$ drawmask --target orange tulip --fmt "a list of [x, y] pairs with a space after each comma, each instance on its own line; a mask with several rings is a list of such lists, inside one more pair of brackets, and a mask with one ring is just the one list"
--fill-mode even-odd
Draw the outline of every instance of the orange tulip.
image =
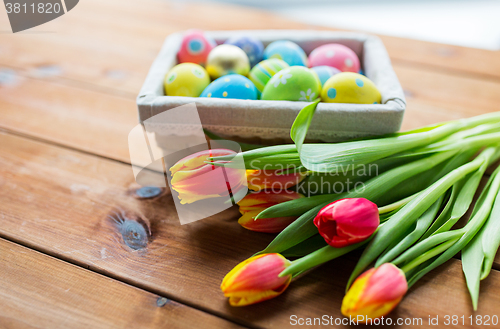
[[260, 192], [250, 193], [238, 202], [239, 210], [242, 215], [238, 221], [239, 224], [245, 228], [253, 231], [269, 233], [276, 233], [280, 232], [295, 220], [298, 217], [283, 217], [256, 219], [255, 218], [259, 213], [271, 206], [284, 202], [305, 197], [301, 194], [293, 191], [283, 190], [275, 193], [271, 190], [261, 190]]
[[272, 189], [276, 191], [289, 189], [289, 188], [294, 186], [301, 182], [307, 175], [303, 172], [295, 172], [291, 171], [287, 173], [283, 174], [279, 174], [280, 171], [266, 170], [246, 170], [246, 172], [248, 183], [248, 189], [255, 191], [260, 191], [264, 189]]
[[278, 253], [269, 253], [252, 257], [239, 264], [224, 277], [221, 285], [221, 289], [226, 297], [229, 297], [229, 302], [231, 306], [245, 306], [267, 300], [276, 297], [286, 290], [291, 280], [292, 276], [290, 275], [282, 277], [278, 276], [283, 270], [289, 266], [291, 262]]
[[344, 316], [356, 317], [359, 322], [367, 323], [371, 320], [385, 316], [397, 306], [407, 291], [408, 287], [405, 275], [403, 271], [391, 263], [386, 263], [376, 268], [373, 268], [365, 272], [356, 279], [344, 298], [341, 307], [341, 311]]
[[[242, 188], [246, 186], [246, 179], [244, 170], [232, 168], [227, 168], [204, 163], [211, 157], [229, 155], [237, 155], [234, 151], [223, 149], [213, 149], [198, 152], [188, 156], [180, 160], [173, 166], [170, 169], [172, 175], [171, 184], [173, 189], [179, 193], [179, 197], [181, 204], [191, 203], [200, 200], [217, 197], [229, 196], [229, 192], [236, 193]], [[220, 163], [227, 163], [227, 161], [220, 161]]]

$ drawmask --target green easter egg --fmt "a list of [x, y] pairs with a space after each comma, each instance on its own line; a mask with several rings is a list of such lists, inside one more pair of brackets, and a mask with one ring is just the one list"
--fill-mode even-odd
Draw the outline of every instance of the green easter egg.
[[177, 96], [198, 97], [210, 83], [209, 75], [203, 67], [197, 64], [191, 63], [183, 63], [173, 67], [167, 74], [164, 81], [165, 93], [168, 96]]
[[319, 97], [321, 90], [321, 83], [316, 73], [306, 67], [300, 66], [291, 66], [291, 67], [281, 70], [272, 77], [266, 85], [262, 93], [261, 100], [278, 100], [301, 101], [313, 101]]
[[345, 103], [368, 104], [381, 104], [381, 95], [375, 84], [369, 79], [361, 74], [349, 72], [342, 72], [333, 76], [326, 81], [321, 92], [321, 98], [323, 102], [334, 103]]
[[249, 78], [255, 85], [260, 92], [262, 92], [265, 86], [270, 79], [278, 72], [285, 68], [288, 68], [289, 66], [285, 61], [278, 59], [270, 59], [262, 61], [253, 67], [248, 76]]

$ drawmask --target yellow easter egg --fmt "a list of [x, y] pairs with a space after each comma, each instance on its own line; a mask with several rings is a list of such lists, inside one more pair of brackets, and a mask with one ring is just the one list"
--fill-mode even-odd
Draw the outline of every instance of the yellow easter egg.
[[203, 67], [197, 64], [191, 63], [183, 63], [173, 67], [167, 74], [164, 81], [165, 93], [168, 96], [177, 96], [198, 97], [210, 83], [210, 77]]
[[381, 95], [375, 84], [369, 79], [361, 74], [349, 72], [342, 72], [334, 75], [325, 82], [321, 94], [321, 98], [323, 102], [332, 103], [345, 103], [368, 104], [381, 104]]

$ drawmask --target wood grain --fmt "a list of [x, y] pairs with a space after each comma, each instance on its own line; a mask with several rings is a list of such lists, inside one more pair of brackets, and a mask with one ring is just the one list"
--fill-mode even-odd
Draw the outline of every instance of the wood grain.
[[[181, 227], [175, 214], [173, 202], [168, 191], [152, 199], [138, 199], [130, 167], [113, 161], [6, 134], [0, 134], [0, 213], [2, 217], [1, 236], [61, 259], [70, 261], [95, 271], [191, 306], [203, 309], [246, 325], [280, 328], [290, 325], [290, 316], [317, 317], [328, 314], [334, 317], [341, 317], [339, 310], [348, 275], [354, 264], [352, 258], [343, 258], [330, 263], [296, 281], [283, 296], [268, 302], [244, 308], [230, 308], [219, 289], [222, 277], [239, 262], [250, 256], [269, 242], [273, 236], [243, 230], [236, 222], [238, 215], [236, 209], [230, 209], [216, 216]], [[407, 316], [427, 318], [429, 314], [472, 314], [458, 259], [452, 261], [421, 281], [427, 284], [414, 288], [392, 316]], [[500, 292], [500, 273], [493, 271], [481, 294], [480, 314], [492, 314], [498, 309]]]
[[[159, 50], [165, 37], [173, 32], [190, 28], [198, 28], [207, 30], [250, 29], [290, 29], [319, 28], [314, 26], [303, 24], [256, 9], [225, 4], [205, 3], [187, 3], [150, 0], [142, 0], [140, 6], [136, 1], [126, 0], [108, 0], [104, 6], [99, 0], [89, 0], [78, 4], [77, 9], [55, 20], [24, 33], [13, 34], [5, 33], [0, 34], [0, 65], [20, 69], [31, 77], [58, 80], [62, 79], [66, 84], [77, 84], [83, 88], [99, 89], [122, 94], [137, 95], [152, 62]], [[476, 76], [487, 79], [500, 80], [500, 59], [499, 52], [445, 45], [385, 36], [381, 36], [395, 64], [412, 67], [421, 70]], [[0, 24], [0, 30], [9, 30], [7, 15], [2, 12], [5, 17]], [[214, 19], [214, 17], [224, 17], [224, 19]]]
[[1, 264], [0, 289], [0, 327], [5, 328], [151, 328], [163, 327], [174, 328], [200, 327], [207, 328], [233, 328], [240, 327], [235, 324], [160, 296], [142, 290], [43, 254], [0, 238], [0, 260]]

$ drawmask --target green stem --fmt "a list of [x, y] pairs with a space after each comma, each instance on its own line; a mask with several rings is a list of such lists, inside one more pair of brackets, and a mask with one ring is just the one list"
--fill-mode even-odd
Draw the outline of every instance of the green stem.
[[397, 209], [398, 209], [403, 206], [409, 202], [419, 194], [417, 193], [405, 198], [391, 204], [381, 207], [379, 207], [379, 214], [383, 214], [388, 213]]
[[406, 273], [423, 263], [432, 258], [440, 254], [446, 250], [459, 240], [459, 238], [456, 238], [445, 242], [434, 248], [428, 251], [414, 259], [405, 265], [401, 267], [401, 270]]

